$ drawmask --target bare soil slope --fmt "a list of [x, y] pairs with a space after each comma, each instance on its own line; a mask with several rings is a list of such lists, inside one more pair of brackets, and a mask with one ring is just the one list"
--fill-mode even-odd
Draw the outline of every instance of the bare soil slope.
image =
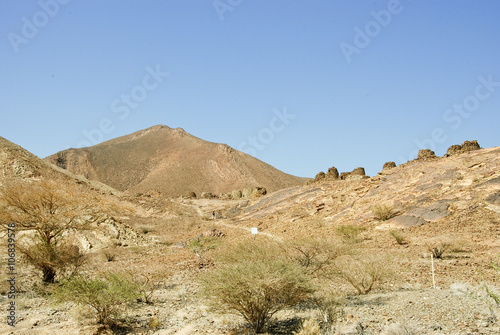
[[216, 194], [258, 186], [265, 187], [269, 192], [283, 188], [303, 184], [307, 179], [286, 174], [259, 160], [225, 145], [205, 141], [191, 135], [179, 128], [173, 129], [166, 126], [159, 125], [118, 138], [87, 148], [66, 150], [47, 157], [47, 160], [67, 170], [104, 183], [122, 191], [129, 191], [133, 193], [145, 193], [151, 190], [156, 190], [168, 196], [179, 196], [191, 191], [198, 193], [209, 192]]

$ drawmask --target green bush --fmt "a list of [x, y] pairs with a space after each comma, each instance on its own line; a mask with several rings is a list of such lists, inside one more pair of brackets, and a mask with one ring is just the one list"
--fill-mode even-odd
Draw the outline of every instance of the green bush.
[[[208, 298], [211, 305], [215, 310], [232, 313], [242, 316], [253, 328], [257, 333], [261, 332], [274, 314], [285, 308], [294, 306], [308, 299], [313, 291], [309, 278], [304, 272], [302, 267], [296, 263], [286, 259], [283, 250], [279, 248], [273, 243], [246, 242], [226, 251], [219, 259], [220, 266], [213, 271], [202, 276], [201, 281], [203, 294]], [[240, 254], [241, 250], [246, 250], [247, 254]]]
[[55, 296], [58, 301], [71, 301], [83, 306], [89, 307], [93, 310], [98, 324], [113, 325], [117, 317], [127, 304], [133, 302], [140, 296], [137, 285], [127, 277], [121, 274], [110, 273], [101, 277], [89, 278], [82, 276], [77, 276], [67, 280], [63, 281], [56, 291]]

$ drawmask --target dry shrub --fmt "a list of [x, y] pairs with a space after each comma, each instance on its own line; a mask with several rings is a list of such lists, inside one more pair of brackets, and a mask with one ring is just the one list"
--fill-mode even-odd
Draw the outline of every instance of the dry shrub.
[[85, 264], [86, 258], [77, 245], [73, 245], [71, 241], [64, 241], [56, 245], [48, 245], [42, 242], [30, 243], [19, 243], [18, 248], [27, 261], [34, 267], [42, 273], [42, 281], [45, 283], [54, 283], [57, 274], [60, 277], [67, 275], [71, 276], [76, 274], [81, 267]]
[[28, 261], [38, 269], [42, 271], [43, 281], [47, 283], [53, 283], [58, 272], [69, 264], [77, 264], [81, 256], [76, 248], [65, 241], [68, 232], [90, 229], [92, 224], [104, 221], [106, 217], [99, 209], [103, 206], [99, 200], [89, 194], [84, 192], [75, 185], [58, 183], [53, 181], [32, 181], [4, 185], [0, 190], [0, 225], [6, 226], [11, 223], [16, 223], [16, 230], [30, 232], [31, 241], [19, 246], [20, 251], [25, 255]]
[[[281, 247], [273, 243], [260, 243], [256, 241], [247, 241], [230, 248], [225, 248], [225, 253], [219, 255], [219, 267], [201, 277], [202, 290], [205, 297], [207, 297], [212, 308], [219, 311], [232, 313], [242, 316], [252, 327], [257, 332], [261, 332], [274, 314], [285, 308], [294, 306], [308, 299], [313, 290], [309, 278], [298, 264], [286, 259]], [[244, 249], [245, 253], [241, 253]]]
[[404, 245], [408, 243], [408, 242], [405, 236], [400, 230], [396, 229], [390, 231], [390, 235], [394, 238], [399, 245]]
[[336, 230], [337, 234], [342, 237], [343, 240], [348, 243], [356, 243], [361, 241], [360, 236], [359, 238], [360, 233], [366, 230], [366, 227], [357, 226], [353, 225], [340, 225]]
[[285, 251], [290, 259], [301, 265], [308, 274], [313, 275], [319, 274], [321, 272], [331, 266], [334, 260], [341, 255], [348, 253], [347, 248], [334, 240], [302, 238], [297, 240], [289, 241], [285, 244]]
[[442, 259], [444, 253], [452, 247], [452, 242], [447, 239], [443, 238], [438, 238], [428, 241], [426, 244], [428, 251], [432, 254], [434, 258], [438, 259]]
[[373, 214], [375, 218], [376, 219], [380, 221], [384, 221], [388, 220], [392, 218], [396, 215], [396, 212], [393, 206], [388, 205], [384, 204], [385, 205], [375, 205], [372, 210]]
[[298, 332], [294, 332], [291, 334], [298, 335], [320, 335], [321, 333], [320, 325], [312, 318], [307, 320], [302, 323], [301, 328]]
[[366, 254], [365, 255], [355, 256], [348, 255], [339, 257], [335, 263], [333, 274], [346, 281], [354, 287], [359, 294], [366, 294], [383, 281], [391, 277], [392, 273], [389, 259], [383, 255], [379, 256]]

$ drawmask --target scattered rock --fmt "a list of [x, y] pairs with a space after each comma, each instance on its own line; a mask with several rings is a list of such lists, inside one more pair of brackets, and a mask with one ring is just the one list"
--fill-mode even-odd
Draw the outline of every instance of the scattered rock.
[[215, 198], [217, 197], [210, 192], [202, 192], [201, 194], [201, 198], [206, 199], [210, 199]]

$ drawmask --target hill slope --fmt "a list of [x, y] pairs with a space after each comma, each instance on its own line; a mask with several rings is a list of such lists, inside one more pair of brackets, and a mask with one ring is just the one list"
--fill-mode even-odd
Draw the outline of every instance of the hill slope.
[[154, 189], [168, 196], [183, 195], [190, 191], [199, 192], [211, 192], [215, 194], [251, 187], [261, 186], [270, 191], [303, 184], [306, 179], [286, 174], [259, 160], [225, 145], [205, 141], [191, 135], [179, 128], [173, 129], [163, 125], [159, 125], [87, 148], [66, 150], [47, 157], [47, 160], [69, 171], [106, 184], [119, 190], [144, 193]]

